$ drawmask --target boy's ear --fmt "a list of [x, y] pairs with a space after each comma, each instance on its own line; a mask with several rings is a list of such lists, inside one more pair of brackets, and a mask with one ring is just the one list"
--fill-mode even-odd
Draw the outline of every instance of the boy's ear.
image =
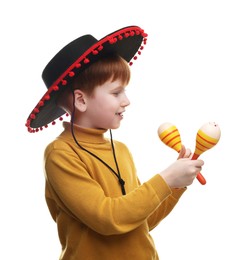
[[75, 105], [76, 109], [80, 111], [81, 112], [85, 112], [87, 108], [86, 98], [86, 94], [82, 91], [78, 89], [76, 89], [74, 90], [75, 100]]

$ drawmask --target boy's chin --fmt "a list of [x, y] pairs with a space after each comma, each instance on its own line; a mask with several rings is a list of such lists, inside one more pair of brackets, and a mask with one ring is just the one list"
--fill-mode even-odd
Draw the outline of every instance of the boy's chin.
[[120, 123], [119, 125], [113, 126], [108, 129], [114, 130], [119, 128], [120, 127]]

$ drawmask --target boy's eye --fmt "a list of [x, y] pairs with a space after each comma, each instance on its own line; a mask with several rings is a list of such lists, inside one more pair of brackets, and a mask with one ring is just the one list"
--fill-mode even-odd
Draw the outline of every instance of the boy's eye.
[[124, 92], [124, 90], [121, 90], [113, 92], [113, 95], [117, 96], [122, 93]]
[[114, 96], [118, 96], [124, 93], [125, 93], [125, 89], [122, 88], [122, 89], [113, 90], [115, 91], [112, 93]]

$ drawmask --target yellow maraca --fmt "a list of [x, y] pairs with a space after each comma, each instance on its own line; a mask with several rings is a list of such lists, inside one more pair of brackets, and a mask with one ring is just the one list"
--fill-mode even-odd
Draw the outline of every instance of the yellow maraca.
[[182, 144], [181, 143], [181, 139], [179, 131], [176, 127], [176, 126], [168, 122], [161, 124], [160, 127], [158, 129], [158, 135], [162, 142], [171, 148], [175, 150], [179, 153], [181, 149]]
[[[159, 126], [158, 131], [158, 135], [161, 141], [165, 144], [171, 148], [175, 150], [179, 153], [181, 149], [182, 143], [181, 144], [181, 139], [179, 131], [176, 127], [176, 126], [168, 122], [166, 122]], [[205, 178], [203, 177], [201, 173], [198, 173], [197, 177], [196, 177], [199, 181], [200, 183], [204, 185], [206, 182]], [[191, 158], [194, 159], [196, 158]]]
[[[198, 131], [196, 135], [196, 144], [195, 151], [192, 157], [192, 160], [194, 160], [198, 158], [202, 153], [213, 147], [217, 144], [219, 140], [221, 135], [221, 131], [218, 125], [214, 122], [209, 122], [205, 124], [198, 130]], [[202, 177], [204, 176], [201, 176], [197, 175], [197, 179], [203, 184], [204, 184], [206, 183], [205, 178], [203, 181]]]

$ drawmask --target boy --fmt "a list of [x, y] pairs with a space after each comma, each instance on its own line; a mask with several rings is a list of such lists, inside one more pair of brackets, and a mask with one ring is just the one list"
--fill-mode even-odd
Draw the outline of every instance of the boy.
[[[49, 123], [62, 116], [66, 112], [71, 115], [71, 123], [63, 122], [64, 131], [51, 143], [46, 147], [44, 158], [44, 165], [46, 180], [46, 201], [52, 217], [57, 224], [59, 237], [62, 248], [60, 259], [68, 260], [99, 259], [105, 260], [116, 259], [136, 259], [140, 260], [159, 259], [152, 239], [149, 232], [164, 218], [171, 212], [188, 185], [192, 183], [197, 174], [201, 171], [203, 160], [190, 160], [190, 151], [183, 146], [176, 161], [160, 173], [155, 175], [145, 183], [141, 184], [137, 176], [133, 159], [127, 147], [123, 143], [113, 140], [111, 130], [119, 127], [126, 108], [129, 104], [125, 91], [130, 79], [130, 71], [131, 59], [136, 60], [146, 42], [146, 35], [142, 29], [136, 26], [128, 26], [110, 34], [98, 41], [92, 35], [85, 35], [70, 43], [57, 53], [45, 68], [42, 75], [48, 90], [39, 102], [28, 118], [26, 125], [29, 132], [39, 132]], [[110, 130], [110, 139], [104, 137], [104, 133]]]

